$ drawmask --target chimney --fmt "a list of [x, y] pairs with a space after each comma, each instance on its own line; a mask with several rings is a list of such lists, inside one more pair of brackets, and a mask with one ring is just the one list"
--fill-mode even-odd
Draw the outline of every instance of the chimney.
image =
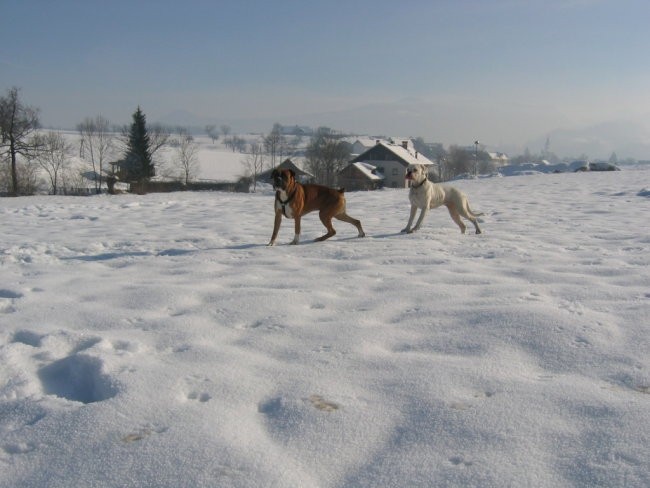
[[380, 144], [380, 140], [378, 138], [376, 141], [376, 145], [379, 145]]
[[408, 149], [408, 142], [407, 140], [403, 140], [402, 142], [402, 146], [404, 149]]

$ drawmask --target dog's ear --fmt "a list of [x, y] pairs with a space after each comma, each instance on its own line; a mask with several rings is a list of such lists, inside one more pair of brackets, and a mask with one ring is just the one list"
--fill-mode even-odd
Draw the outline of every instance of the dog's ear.
[[274, 179], [278, 174], [279, 173], [277, 169], [273, 169], [270, 175], [269, 179]]
[[289, 169], [288, 171], [292, 178], [295, 178], [295, 172], [293, 170]]

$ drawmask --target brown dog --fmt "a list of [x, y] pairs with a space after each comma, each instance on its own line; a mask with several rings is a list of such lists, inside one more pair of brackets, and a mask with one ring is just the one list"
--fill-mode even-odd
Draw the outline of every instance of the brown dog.
[[301, 230], [301, 216], [318, 209], [320, 220], [327, 229], [326, 234], [316, 239], [316, 241], [322, 241], [334, 236], [336, 232], [332, 225], [332, 218], [348, 222], [357, 228], [359, 237], [365, 237], [360, 221], [348, 216], [346, 212], [346, 203], [342, 189], [338, 190], [319, 185], [311, 184], [302, 185], [296, 181], [294, 172], [290, 169], [274, 170], [271, 175], [273, 187], [276, 191], [275, 204], [275, 219], [272, 237], [268, 245], [273, 246], [278, 235], [283, 215], [288, 218], [295, 219], [295, 235], [291, 244], [298, 244]]

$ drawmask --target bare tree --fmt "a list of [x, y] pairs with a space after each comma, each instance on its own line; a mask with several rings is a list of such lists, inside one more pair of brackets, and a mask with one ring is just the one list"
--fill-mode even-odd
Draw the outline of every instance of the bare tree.
[[182, 175], [185, 185], [198, 176], [199, 169], [198, 152], [198, 146], [193, 137], [185, 130], [180, 135], [177, 148], [178, 154], [178, 160], [182, 171]]
[[447, 162], [448, 164], [448, 177], [451, 178], [457, 175], [465, 173], [473, 173], [474, 162], [473, 157], [466, 149], [454, 145], [449, 147], [449, 154]]
[[286, 150], [286, 140], [282, 133], [282, 127], [279, 123], [275, 123], [271, 131], [264, 139], [264, 147], [270, 158], [271, 169], [277, 165], [277, 158], [282, 159], [282, 155]]
[[220, 126], [221, 133], [225, 136], [227, 136], [229, 135], [231, 131], [231, 127], [228, 125], [224, 124]]
[[11, 186], [9, 193], [14, 196], [19, 195], [20, 190], [17, 160], [19, 155], [28, 158], [33, 154], [36, 149], [33, 138], [28, 138], [39, 126], [38, 110], [34, 108], [24, 105], [20, 98], [18, 88], [14, 87], [7, 91], [7, 95], [0, 98], [0, 155], [7, 153], [10, 166]]
[[[18, 186], [21, 195], [33, 195], [38, 191], [40, 184], [39, 174], [40, 174], [38, 165], [31, 159], [21, 157], [17, 162], [16, 167], [16, 173], [18, 182]], [[12, 169], [10, 164], [2, 164], [0, 167], [0, 194], [13, 196]], [[5, 161], [9, 161], [9, 156], [7, 152]]]
[[258, 176], [263, 170], [264, 162], [264, 152], [263, 145], [258, 142], [254, 142], [249, 145], [249, 149], [247, 155], [242, 161], [248, 175], [252, 178], [253, 184], [253, 191], [255, 193]]
[[339, 139], [341, 137], [329, 128], [325, 127], [320, 127], [316, 132], [306, 150], [306, 161], [307, 167], [315, 177], [317, 182], [328, 186], [332, 186], [336, 183], [337, 173], [350, 161], [350, 146]]
[[40, 150], [32, 156], [34, 161], [43, 169], [48, 176], [51, 194], [56, 195], [59, 189], [59, 180], [63, 173], [69, 166], [69, 158], [72, 152], [72, 147], [66, 141], [62, 134], [51, 131], [46, 134], [39, 134], [35, 136], [36, 142], [39, 146]]
[[224, 144], [228, 147], [234, 152], [238, 151], [241, 153], [245, 151], [246, 147], [246, 143], [245, 139], [236, 135], [230, 137], [224, 138]]
[[287, 140], [286, 149], [287, 156], [292, 156], [297, 154], [299, 148], [302, 143], [303, 139], [302, 135], [299, 134]]
[[[149, 134], [151, 157], [153, 158], [156, 152], [167, 144], [170, 138], [170, 133], [169, 129], [164, 126], [160, 124], [153, 124], [147, 128], [148, 136]], [[187, 130], [181, 128], [178, 132], [187, 133]]]
[[219, 132], [216, 126], [217, 125], [206, 125], [205, 128], [206, 134], [212, 139], [213, 145], [219, 137]]
[[80, 149], [80, 157], [90, 160], [93, 169], [95, 182], [95, 189], [96, 193], [101, 193], [102, 177], [104, 173], [104, 165], [107, 159], [112, 155], [114, 148], [114, 136], [110, 129], [110, 122], [100, 115], [93, 119], [87, 118], [81, 123], [76, 126], [81, 136]]

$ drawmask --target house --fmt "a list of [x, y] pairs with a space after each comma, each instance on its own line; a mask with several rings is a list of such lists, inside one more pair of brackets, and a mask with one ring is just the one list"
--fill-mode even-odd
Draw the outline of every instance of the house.
[[505, 153], [501, 152], [487, 152], [494, 167], [498, 168], [507, 165], [509, 162], [509, 158]]
[[351, 191], [366, 190], [375, 190], [383, 186], [384, 176], [382, 173], [378, 172], [376, 167], [370, 164], [363, 162], [353, 162], [338, 173], [338, 178], [339, 186]]
[[393, 144], [394, 140], [405, 141], [409, 150], [415, 151], [412, 140], [405, 138], [390, 138], [386, 139], [382, 138], [366, 137], [358, 137], [356, 138], [351, 138], [346, 141], [350, 143], [351, 147], [351, 154], [356, 157], [374, 146], [378, 141], [385, 142], [389, 144]]
[[[377, 139], [375, 145], [353, 159], [349, 164], [360, 163], [364, 163], [375, 168], [375, 174], [379, 173], [384, 176], [382, 186], [393, 188], [404, 188], [409, 187], [405, 178], [405, 171], [409, 164], [423, 164], [430, 168], [429, 172], [433, 180], [437, 180], [437, 174], [434, 163], [423, 155], [414, 150], [407, 140], [403, 140], [401, 144], [394, 144]], [[347, 166], [339, 175], [347, 170]], [[355, 170], [349, 170], [350, 173]]]
[[308, 183], [314, 180], [314, 176], [304, 171], [300, 168], [289, 158], [288, 158], [280, 164], [275, 167], [265, 171], [257, 175], [257, 182], [270, 182], [271, 174], [274, 169], [289, 169], [293, 171], [295, 175], [296, 180], [302, 183]]
[[281, 135], [305, 136], [311, 136], [314, 132], [312, 128], [307, 126], [301, 126], [296, 125], [292, 126], [281, 126]]
[[109, 176], [115, 176], [119, 180], [125, 181], [128, 178], [129, 168], [130, 167], [125, 159], [114, 161], [107, 163], [110, 167]]

